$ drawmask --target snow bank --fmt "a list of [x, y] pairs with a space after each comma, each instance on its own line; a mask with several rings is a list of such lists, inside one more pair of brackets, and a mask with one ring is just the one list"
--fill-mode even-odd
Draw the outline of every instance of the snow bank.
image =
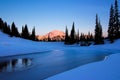
[[105, 60], [103, 61], [92, 63], [82, 66], [66, 72], [56, 75], [45, 80], [120, 80], [120, 62], [119, 64], [120, 58], [120, 54], [114, 54], [112, 55]]

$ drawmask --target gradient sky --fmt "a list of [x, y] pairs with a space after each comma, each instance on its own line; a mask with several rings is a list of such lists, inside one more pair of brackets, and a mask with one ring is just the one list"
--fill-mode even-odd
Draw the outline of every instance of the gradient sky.
[[80, 32], [88, 33], [88, 31], [93, 32], [94, 32], [95, 24], [95, 16], [97, 12], [104, 30], [104, 34], [106, 34], [108, 26], [109, 12], [111, 4], [114, 3], [114, 0], [0, 0], [0, 17], [9, 24], [10, 24], [14, 21], [19, 30], [20, 31], [21, 31], [21, 27], [26, 24], [28, 25], [30, 32], [34, 25], [36, 29], [36, 33], [40, 35], [43, 35], [53, 30], [60, 30], [64, 31], [66, 26], [67, 26], [70, 31], [73, 21], [75, 22], [75, 27], [80, 30]]

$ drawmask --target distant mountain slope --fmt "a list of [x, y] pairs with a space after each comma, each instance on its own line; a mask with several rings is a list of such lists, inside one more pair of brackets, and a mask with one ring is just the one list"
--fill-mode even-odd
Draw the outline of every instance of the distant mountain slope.
[[49, 37], [51, 41], [63, 41], [65, 37], [65, 33], [62, 31], [56, 30], [54, 30], [50, 32], [43, 36], [37, 36], [38, 40], [48, 41], [48, 37]]

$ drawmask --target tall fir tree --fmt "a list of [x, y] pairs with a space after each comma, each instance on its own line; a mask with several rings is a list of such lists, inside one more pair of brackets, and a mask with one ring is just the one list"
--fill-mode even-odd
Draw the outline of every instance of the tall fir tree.
[[30, 39], [30, 36], [27, 25], [26, 23], [25, 27], [22, 27], [22, 34], [21, 32], [22, 38], [29, 39]]
[[4, 22], [2, 31], [7, 34], [10, 35], [11, 35], [10, 28], [10, 26], [6, 23], [8, 22]]
[[24, 26], [22, 26], [22, 28], [21, 37], [24, 38]]
[[115, 39], [116, 39], [120, 38], [120, 22], [119, 18], [120, 16], [119, 15], [118, 2], [119, 1], [115, 0], [114, 8], [112, 4], [111, 6], [110, 13], [109, 23], [108, 32], [108, 37], [111, 43], [113, 43]]
[[28, 39], [29, 39], [30, 34], [29, 33], [28, 28], [26, 23], [24, 30], [25, 34], [25, 38]]
[[100, 23], [100, 21], [98, 21], [98, 15], [96, 13], [96, 19], [95, 32], [95, 36], [94, 40], [95, 44], [103, 44], [104, 43], [102, 35], [102, 27]]
[[81, 43], [83, 35], [81, 32], [80, 37], [79, 41], [80, 40]]
[[79, 33], [79, 29], [77, 32], [76, 39], [76, 43], [79, 44], [80, 38]]
[[68, 29], [66, 25], [65, 34], [65, 44], [69, 44], [69, 40]]
[[81, 33], [80, 38], [80, 44], [81, 46], [85, 46], [85, 39], [86, 41], [84, 33]]
[[75, 37], [76, 38], [75, 28], [74, 23], [74, 21], [72, 27], [72, 28], [70, 36], [70, 44], [74, 44], [76, 41]]
[[105, 39], [103, 37], [102, 26], [100, 22], [100, 19], [99, 21], [99, 26], [100, 32], [99, 30], [100, 37], [99, 35], [100, 39], [99, 37], [100, 41], [100, 44], [103, 44], [104, 43], [103, 39]]
[[111, 43], [115, 42], [114, 41], [115, 34], [114, 30], [115, 32], [114, 27], [114, 20], [115, 22], [114, 17], [114, 9], [112, 4], [110, 10], [109, 25], [107, 26], [109, 26], [108, 29], [108, 37]]
[[10, 25], [7, 25], [7, 34], [11, 35], [11, 32]]
[[36, 39], [35, 28], [35, 26], [32, 30], [32, 33], [30, 37], [31, 37], [31, 40], [35, 41]]
[[7, 22], [4, 22], [3, 27], [3, 29], [2, 29], [4, 33], [5, 33], [9, 32], [7, 30], [8, 26], [7, 28]]
[[90, 40], [90, 36], [91, 36], [90, 32], [88, 32], [87, 39], [89, 42]]
[[93, 41], [94, 39], [92, 32], [90, 35], [90, 41]]
[[20, 35], [16, 26], [14, 22], [13, 22], [11, 26], [11, 36], [19, 37]]
[[99, 43], [99, 30], [98, 19], [98, 15], [96, 15], [96, 19], [95, 32], [95, 40], [94, 38], [95, 44], [97, 44]]
[[0, 30], [2, 31], [4, 24], [3, 20], [2, 19], [1, 17], [0, 20]]
[[119, 13], [118, 6], [118, 2], [119, 1], [115, 0], [115, 5], [114, 9], [115, 13], [114, 12], [114, 17], [115, 23], [114, 21], [115, 34], [115, 39], [116, 39], [120, 38], [120, 31], [119, 18]]

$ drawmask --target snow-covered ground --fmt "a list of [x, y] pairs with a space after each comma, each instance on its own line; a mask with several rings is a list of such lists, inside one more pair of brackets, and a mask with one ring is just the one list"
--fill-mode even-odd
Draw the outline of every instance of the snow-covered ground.
[[98, 62], [92, 63], [85, 65], [82, 66], [66, 72], [56, 75], [45, 80], [120, 80], [120, 62], [119, 64], [120, 58], [120, 54], [114, 54], [110, 56], [106, 59], [106, 60]]
[[[19, 38], [12, 37], [12, 38], [5, 34], [1, 32], [0, 33], [0, 56], [6, 56], [10, 55], [23, 54], [29, 53], [40, 52], [48, 51], [58, 49], [58, 46], [59, 48], [63, 46], [63, 43], [56, 43], [56, 42], [51, 44], [51, 42], [46, 43], [44, 42], [36, 42], [32, 41]], [[62, 46], [59, 47], [60, 44]]]
[[7, 35], [0, 32], [0, 57], [14, 55], [30, 53], [41, 52], [57, 50], [74, 50], [78, 52], [82, 50], [83, 51], [87, 51], [92, 52], [92, 51], [96, 52], [98, 51], [114, 54], [109, 56], [104, 60], [104, 61], [92, 63], [82, 66], [79, 67], [75, 69], [73, 69], [69, 71], [59, 74], [45, 80], [81, 80], [79, 79], [84, 80], [120, 80], [120, 74], [119, 76], [120, 71], [119, 66], [120, 68], [120, 62], [119, 64], [120, 58], [120, 54], [116, 54], [116, 53], [120, 53], [120, 40], [118, 40], [114, 43], [112, 44], [108, 44], [108, 43], [104, 45], [92, 45], [88, 47], [80, 47], [79, 45], [75, 45], [69, 46], [63, 44], [65, 43], [59, 42], [34, 42], [29, 40], [25, 40], [20, 38], [16, 38], [14, 37], [12, 38]]
[[59, 50], [69, 49], [82, 50], [101, 50], [99, 51], [107, 50], [112, 52], [115, 51], [113, 52], [118, 52], [120, 51], [120, 47], [119, 43], [120, 45], [120, 40], [117, 41], [113, 44], [97, 45], [96, 46], [94, 45], [87, 47], [82, 47], [78, 45], [70, 45], [72, 46], [68, 45], [64, 45], [64, 43], [62, 42], [36, 42], [32, 41], [19, 38], [13, 37], [12, 38], [5, 34], [1, 32], [0, 33], [0, 56], [7, 56], [11, 55], [24, 54], [29, 53], [42, 52], [46, 51]]

